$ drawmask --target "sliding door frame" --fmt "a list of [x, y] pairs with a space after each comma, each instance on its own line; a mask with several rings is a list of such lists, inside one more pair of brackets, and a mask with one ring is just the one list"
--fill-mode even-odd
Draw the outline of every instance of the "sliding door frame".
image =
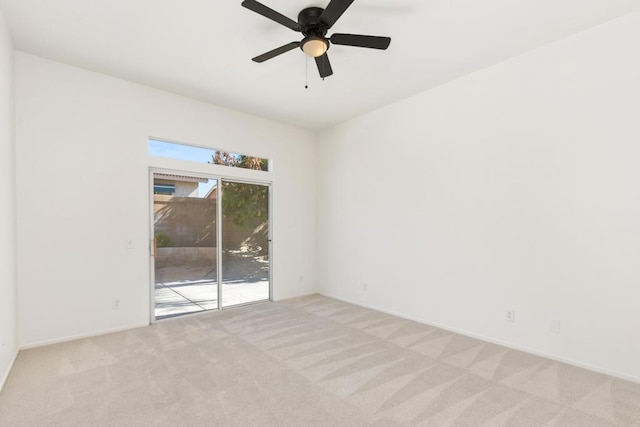
[[[218, 308], [189, 314], [185, 314], [185, 316], [199, 315], [216, 311], [220, 311], [242, 306], [273, 300], [273, 184], [271, 180], [246, 179], [218, 174], [211, 174], [187, 170], [156, 167], [151, 166], [148, 173], [149, 181], [148, 189], [149, 194], [149, 294], [150, 324], [174, 319], [173, 318], [161, 319], [156, 319], [155, 312], [155, 248], [154, 244], [155, 236], [154, 187], [154, 173], [177, 174], [198, 178], [202, 178], [216, 180], [220, 197], [216, 197], [216, 269]], [[267, 186], [269, 194], [268, 207], [268, 242], [269, 272], [268, 276], [269, 284], [268, 300], [263, 300], [224, 307], [222, 305], [222, 258], [221, 254], [222, 246], [222, 200], [224, 196], [222, 186], [223, 182], [259, 185]]]

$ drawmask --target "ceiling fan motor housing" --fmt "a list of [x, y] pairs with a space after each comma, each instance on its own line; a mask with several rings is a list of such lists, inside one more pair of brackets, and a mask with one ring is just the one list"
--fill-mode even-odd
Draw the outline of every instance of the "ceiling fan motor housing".
[[320, 17], [324, 9], [317, 7], [310, 7], [302, 10], [298, 16], [298, 22], [302, 28], [301, 32], [306, 36], [324, 37], [328, 30], [325, 24], [320, 21]]

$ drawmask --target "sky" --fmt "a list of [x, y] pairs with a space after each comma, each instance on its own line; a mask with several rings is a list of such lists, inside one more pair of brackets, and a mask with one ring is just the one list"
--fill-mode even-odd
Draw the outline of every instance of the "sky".
[[211, 163], [216, 150], [192, 146], [178, 144], [154, 140], [150, 139], [148, 145], [148, 155], [177, 159], [180, 160], [193, 161], [201, 163]]

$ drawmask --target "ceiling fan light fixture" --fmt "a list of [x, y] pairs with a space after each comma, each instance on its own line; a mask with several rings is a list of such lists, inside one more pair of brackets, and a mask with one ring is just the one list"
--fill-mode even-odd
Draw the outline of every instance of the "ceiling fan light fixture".
[[308, 37], [302, 41], [301, 48], [306, 54], [314, 58], [320, 57], [326, 53], [329, 47], [329, 43], [326, 39], [318, 37]]

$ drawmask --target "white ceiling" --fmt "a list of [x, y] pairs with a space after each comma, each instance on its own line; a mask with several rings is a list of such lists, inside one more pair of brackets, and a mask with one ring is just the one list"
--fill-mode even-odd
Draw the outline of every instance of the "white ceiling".
[[[288, 42], [300, 40], [300, 35], [242, 7], [239, 0], [1, 0], [0, 8], [4, 13], [18, 50], [166, 90], [222, 106], [314, 130], [322, 129], [550, 42], [640, 8], [639, 0], [356, 0], [329, 33], [338, 32], [390, 36], [392, 40], [389, 50], [383, 51], [334, 45], [329, 52], [335, 75], [321, 81], [313, 60], [309, 60], [309, 90], [304, 90], [306, 56], [297, 49], [261, 64], [251, 62], [251, 58]], [[328, 0], [262, 0], [264, 4], [295, 20], [299, 11], [308, 6], [326, 7]]]

